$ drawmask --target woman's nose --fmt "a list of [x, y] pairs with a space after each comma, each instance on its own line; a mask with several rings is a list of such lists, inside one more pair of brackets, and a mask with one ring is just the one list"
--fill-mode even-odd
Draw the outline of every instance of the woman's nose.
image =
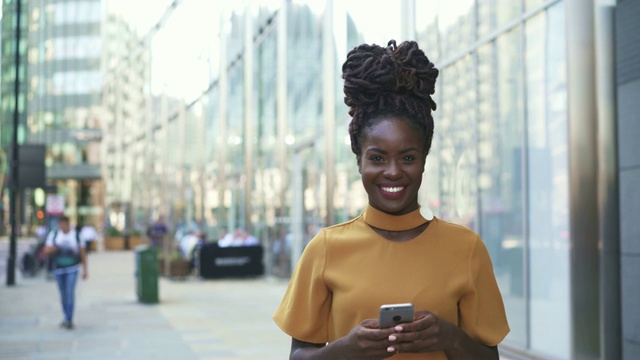
[[393, 177], [398, 175], [400, 173], [399, 169], [399, 165], [394, 161], [392, 161], [388, 163], [388, 165], [385, 170], [384, 175], [389, 177]]

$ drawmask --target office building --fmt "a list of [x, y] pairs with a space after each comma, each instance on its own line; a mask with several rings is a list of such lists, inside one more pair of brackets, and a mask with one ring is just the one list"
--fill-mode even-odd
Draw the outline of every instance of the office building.
[[[103, 212], [103, 185], [100, 168], [100, 146], [102, 122], [101, 100], [102, 76], [101, 60], [102, 50], [102, 4], [100, 0], [91, 0], [74, 2], [60, 1], [29, 0], [21, 2], [20, 68], [18, 142], [22, 144], [46, 144], [47, 189], [26, 189], [21, 195], [21, 215], [25, 233], [42, 219], [35, 219], [36, 209], [46, 209], [41, 191], [64, 197], [65, 212], [76, 223], [100, 224]], [[4, 0], [3, 7], [2, 94], [2, 145], [5, 150], [10, 148], [15, 93], [13, 87], [15, 76], [15, 49], [16, 1]]]

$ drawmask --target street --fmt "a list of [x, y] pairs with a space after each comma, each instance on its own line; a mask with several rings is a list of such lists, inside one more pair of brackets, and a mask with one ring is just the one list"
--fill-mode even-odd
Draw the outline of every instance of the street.
[[[184, 280], [159, 279], [159, 304], [149, 305], [138, 303], [134, 271], [136, 254], [132, 251], [103, 251], [89, 254], [89, 278], [85, 281], [79, 280], [76, 295], [75, 330], [63, 330], [58, 326], [63, 317], [55, 281], [47, 279], [43, 271], [33, 278], [23, 278], [20, 272], [16, 271], [16, 284], [10, 287], [6, 285], [6, 259], [8, 252], [8, 242], [0, 239], [0, 272], [3, 282], [0, 288], [0, 359], [284, 359], [288, 358], [290, 339], [272, 322], [271, 317], [285, 290], [288, 281], [269, 277], [221, 280], [202, 280], [193, 276]], [[26, 244], [20, 242], [18, 254], [26, 249]]]

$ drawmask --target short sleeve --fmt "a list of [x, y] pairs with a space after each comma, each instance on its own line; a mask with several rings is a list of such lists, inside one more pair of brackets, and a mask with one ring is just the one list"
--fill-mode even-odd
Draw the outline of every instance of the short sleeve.
[[53, 246], [53, 239], [55, 232], [56, 231], [50, 231], [47, 235], [45, 242], [45, 246]]
[[326, 258], [326, 241], [323, 230], [313, 238], [305, 248], [292, 276], [282, 301], [272, 318], [282, 330], [293, 338], [306, 342], [325, 344], [328, 340], [329, 315], [331, 300], [331, 293], [326, 285], [323, 277]]
[[81, 234], [75, 235], [74, 233], [74, 236], [78, 236], [76, 237], [80, 240], [79, 242], [79, 246], [86, 249], [87, 247], [87, 239], [82, 237]]
[[461, 299], [459, 305], [459, 325], [470, 337], [487, 345], [492, 346], [498, 345], [510, 331], [507, 320], [503, 302], [495, 277], [489, 253], [480, 238], [476, 238], [470, 256], [469, 266], [470, 289]]

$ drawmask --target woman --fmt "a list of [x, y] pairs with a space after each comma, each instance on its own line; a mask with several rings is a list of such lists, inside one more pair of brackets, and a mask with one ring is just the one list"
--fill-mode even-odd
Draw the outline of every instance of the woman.
[[[379, 359], [391, 357], [395, 359], [498, 359], [497, 345], [509, 331], [504, 308], [487, 250], [477, 234], [464, 227], [449, 223], [435, 217], [429, 220], [421, 215], [418, 195], [427, 156], [431, 146], [434, 125], [431, 113], [437, 107], [432, 98], [438, 71], [415, 42], [403, 42], [398, 47], [393, 39], [386, 47], [363, 44], [349, 52], [343, 70], [345, 100], [352, 118], [349, 128], [351, 144], [369, 201], [368, 207], [356, 219], [321, 230], [307, 246], [290, 281], [286, 294], [274, 316], [275, 322], [292, 338], [291, 359]], [[412, 322], [379, 329], [378, 312], [381, 304], [412, 303], [417, 310]]]
[[86, 243], [80, 237], [77, 231], [71, 228], [69, 218], [63, 215], [58, 222], [58, 230], [52, 231], [49, 235], [46, 240], [44, 252], [53, 262], [55, 278], [59, 289], [61, 303], [64, 316], [63, 322], [59, 325], [63, 328], [71, 330], [75, 327], [73, 320], [75, 300], [75, 290], [80, 266], [82, 269], [82, 279], [86, 280], [88, 276], [86, 249]]

